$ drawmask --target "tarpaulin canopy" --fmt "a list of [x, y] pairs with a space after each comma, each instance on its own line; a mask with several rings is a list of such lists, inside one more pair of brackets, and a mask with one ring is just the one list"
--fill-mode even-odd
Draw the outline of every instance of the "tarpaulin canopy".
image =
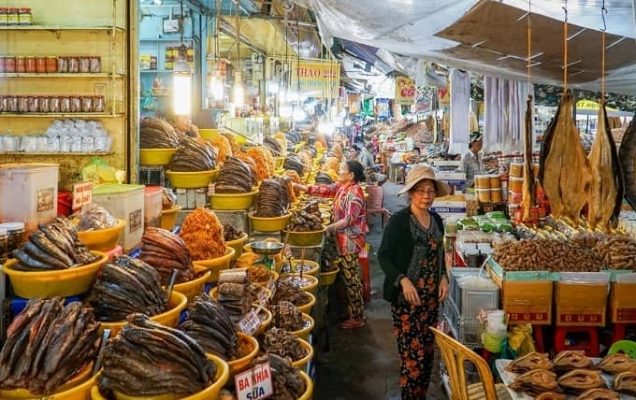
[[[480, 2], [473, 0], [439, 0], [433, 1], [403, 0], [293, 0], [297, 3], [314, 11], [323, 41], [330, 47], [335, 37], [357, 42], [382, 49], [377, 54], [388, 64], [397, 69], [409, 69], [409, 64], [404, 58], [426, 58], [457, 67], [485, 74], [517, 79], [526, 78], [520, 68], [511, 66], [508, 59], [496, 63], [478, 56], [471, 56], [468, 51], [460, 52], [449, 51], [460, 45], [466, 45], [450, 35], [454, 40], [436, 36], [456, 22]], [[605, 0], [606, 11], [605, 24], [608, 33], [619, 39], [633, 41], [636, 36], [636, 0]], [[623, 53], [616, 69], [607, 72], [606, 91], [617, 93], [636, 95], [636, 54]], [[590, 30], [600, 31], [604, 26], [601, 11], [603, 0], [568, 0], [568, 23]], [[553, 0], [531, 0], [531, 12], [554, 20], [553, 25], [564, 19], [563, 1]], [[575, 87], [591, 90], [599, 90], [599, 81], [592, 76], [600, 76], [600, 70], [590, 74], [587, 81], [577, 82]], [[514, 7], [524, 11], [528, 11], [528, 0], [502, 0], [495, 3]], [[533, 81], [558, 84], [559, 80], [553, 74], [533, 75]], [[590, 57], [600, 57], [600, 47], [589, 50]], [[480, 20], [480, 24], [491, 24], [495, 28], [499, 20]], [[525, 49], [525, 42], [516, 39], [516, 49]], [[551, 39], [558, 43], [563, 39], [559, 36]], [[538, 38], [544, 32], [538, 31], [533, 34]], [[598, 63], [594, 63], [593, 68], [598, 68]], [[411, 75], [416, 71], [406, 70]]]

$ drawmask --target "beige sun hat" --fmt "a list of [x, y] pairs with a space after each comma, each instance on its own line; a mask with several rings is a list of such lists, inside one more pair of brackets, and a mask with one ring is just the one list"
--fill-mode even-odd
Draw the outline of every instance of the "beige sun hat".
[[416, 165], [407, 174], [405, 186], [397, 193], [400, 195], [406, 193], [410, 190], [422, 180], [429, 180], [434, 181], [438, 197], [449, 195], [451, 192], [451, 187], [447, 184], [437, 179], [434, 171], [431, 167], [424, 165]]

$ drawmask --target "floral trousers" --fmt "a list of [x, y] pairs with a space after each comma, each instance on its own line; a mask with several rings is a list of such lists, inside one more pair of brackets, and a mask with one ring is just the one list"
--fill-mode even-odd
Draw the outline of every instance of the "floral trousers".
[[358, 254], [351, 254], [349, 255], [340, 256], [333, 262], [341, 269], [343, 281], [345, 288], [347, 303], [347, 314], [349, 318], [362, 321], [364, 304], [363, 300], [362, 283], [360, 277], [360, 269], [358, 263]]

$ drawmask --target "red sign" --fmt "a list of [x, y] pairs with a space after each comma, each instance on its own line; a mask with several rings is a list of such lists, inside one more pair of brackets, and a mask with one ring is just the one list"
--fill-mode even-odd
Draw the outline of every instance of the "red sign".
[[534, 312], [530, 313], [509, 313], [509, 323], [513, 324], [516, 323], [523, 323], [544, 324], [548, 324], [551, 322], [549, 319], [548, 313], [544, 312]]
[[84, 182], [79, 184], [75, 184], [73, 187], [73, 198], [72, 209], [76, 210], [80, 208], [85, 205], [92, 203], [92, 198], [93, 182]]
[[584, 323], [587, 324], [603, 324], [603, 314], [561, 314], [560, 317], [559, 322], [563, 323], [572, 324]]
[[253, 368], [235, 376], [235, 387], [237, 391], [237, 396], [238, 400], [259, 400], [264, 399], [273, 395], [273, 389], [271, 368], [269, 363], [265, 363], [257, 365]]
[[636, 321], [636, 309], [630, 308], [620, 308], [616, 310], [617, 323], [618, 322], [632, 322]]

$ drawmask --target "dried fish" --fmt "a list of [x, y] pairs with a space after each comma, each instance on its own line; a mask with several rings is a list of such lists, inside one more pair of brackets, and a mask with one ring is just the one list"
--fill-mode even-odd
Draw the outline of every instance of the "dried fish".
[[554, 392], [558, 387], [555, 373], [542, 369], [533, 369], [521, 375], [517, 376], [514, 382], [508, 386], [515, 391], [523, 392], [532, 396], [536, 396], [544, 392]]
[[145, 117], [140, 124], [140, 148], [176, 148], [179, 144], [179, 135], [171, 125], [165, 121], [151, 117]]
[[298, 361], [307, 355], [307, 351], [293, 334], [283, 329], [276, 328], [272, 328], [264, 334], [260, 340], [261, 347], [265, 353], [274, 354], [281, 357], [290, 359], [292, 361]]
[[173, 271], [177, 270], [176, 282], [180, 283], [189, 281], [193, 279], [195, 274], [192, 265], [190, 253], [185, 243], [182, 238], [165, 229], [150, 227], [145, 230], [142, 240], [141, 254], [139, 258], [156, 269], [160, 273], [162, 285], [167, 285], [172, 275]]
[[580, 393], [591, 389], [600, 388], [604, 388], [605, 384], [600, 370], [595, 370], [575, 369], [560, 377], [558, 381], [559, 386], [565, 390]]
[[608, 373], [614, 374], [618, 374], [622, 372], [631, 371], [636, 372], [636, 360], [632, 359], [629, 355], [621, 353], [617, 353], [615, 354], [607, 355], [601, 362], [599, 365], [599, 368]]
[[585, 351], [565, 350], [567, 351], [562, 351], [556, 355], [552, 361], [554, 369], [557, 373], [565, 372], [576, 369], [587, 369], [593, 367], [593, 361], [585, 355]]
[[552, 370], [552, 364], [549, 359], [547, 354], [535, 352], [531, 352], [515, 360], [506, 366], [506, 371], [512, 372], [517, 374], [524, 373], [530, 370], [537, 369]]

